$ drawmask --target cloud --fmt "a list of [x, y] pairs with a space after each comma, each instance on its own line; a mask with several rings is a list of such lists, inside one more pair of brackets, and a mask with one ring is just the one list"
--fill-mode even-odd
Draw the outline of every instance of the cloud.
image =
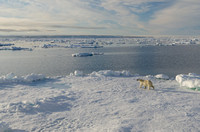
[[[155, 32], [159, 33], [178, 34], [191, 34], [192, 30], [196, 27], [200, 27], [200, 22], [199, 24], [200, 18], [200, 1], [196, 0], [179, 0], [170, 7], [162, 10], [156, 13], [154, 17], [149, 23], [149, 27], [152, 31], [154, 28]], [[198, 35], [200, 32], [200, 30], [199, 32]]]
[[66, 28], [79, 29], [106, 29], [106, 27], [90, 27], [88, 26], [89, 27], [84, 26], [86, 27], [82, 26], [73, 26], [59, 25], [49, 25], [49, 27], [58, 28]]
[[19, 30], [13, 29], [0, 29], [0, 32], [40, 32], [40, 30], [36, 29], [23, 29]]
[[10, 33], [15, 32], [24, 32], [30, 30], [31, 33], [41, 33], [49, 34], [47, 33], [64, 34], [111, 34], [125, 35], [142, 34], [159, 34], [169, 32], [176, 32], [177, 34], [183, 30], [189, 29], [192, 30], [199, 26], [198, 20], [199, 22], [200, 11], [199, 7], [200, 3], [198, 0], [94, 0], [75, 0], [71, 1], [67, 0], [11, 0], [7, 1], [3, 0], [5, 1], [0, 1], [0, 7], [2, 11], [0, 15], [0, 33], [8, 32]]

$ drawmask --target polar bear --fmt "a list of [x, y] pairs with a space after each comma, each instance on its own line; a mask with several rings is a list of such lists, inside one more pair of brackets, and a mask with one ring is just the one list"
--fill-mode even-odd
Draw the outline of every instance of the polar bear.
[[149, 80], [138, 79], [136, 80], [140, 82], [140, 87], [141, 89], [143, 85], [145, 88], [145, 90], [147, 86], [149, 91], [151, 86], [154, 90], [154, 88], [153, 83]]

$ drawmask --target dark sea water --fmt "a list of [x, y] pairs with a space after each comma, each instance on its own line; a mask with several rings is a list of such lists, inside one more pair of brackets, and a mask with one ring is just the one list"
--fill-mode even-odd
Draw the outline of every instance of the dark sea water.
[[[182, 73], [186, 74], [190, 72], [200, 74], [200, 45], [186, 45], [184, 46], [147, 46], [141, 47], [137, 46], [127, 47], [116, 47], [92, 48], [59, 48], [41, 49], [39, 48], [32, 51], [0, 51], [0, 75], [4, 75], [12, 72], [17, 75], [26, 75], [32, 73], [43, 74], [47, 76], [53, 76], [68, 75], [76, 70], [82, 71], [86, 74], [94, 71], [105, 70], [112, 70], [116, 71], [127, 70], [134, 74], [136, 73], [142, 75], [154, 75], [162, 73], [172, 77]], [[89, 57], [72, 57], [71, 54], [82, 52], [103, 52], [105, 55], [97, 55]]]

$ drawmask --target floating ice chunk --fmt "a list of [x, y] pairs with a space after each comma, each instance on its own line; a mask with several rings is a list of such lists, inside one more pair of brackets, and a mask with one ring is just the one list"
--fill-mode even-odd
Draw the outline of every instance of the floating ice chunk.
[[196, 88], [200, 88], [200, 75], [199, 75], [192, 73], [187, 74], [189, 75], [181, 74], [180, 74], [176, 76], [176, 80], [180, 85], [181, 87]]
[[82, 57], [93, 56], [93, 54], [91, 53], [76, 53], [71, 55], [74, 57]]
[[163, 74], [159, 74], [155, 75], [155, 78], [160, 79], [168, 80], [169, 78], [167, 75]]
[[76, 53], [71, 55], [74, 57], [84, 57], [96, 55], [103, 55], [105, 53], [99, 52], [93, 52], [91, 53]]

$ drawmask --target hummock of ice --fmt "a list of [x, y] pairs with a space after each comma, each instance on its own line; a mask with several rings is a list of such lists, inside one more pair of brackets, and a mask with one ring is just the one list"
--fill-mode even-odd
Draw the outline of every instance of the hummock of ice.
[[70, 76], [83, 76], [83, 72], [81, 71], [76, 70], [76, 71], [73, 72], [75, 73], [70, 73]]
[[[95, 71], [94, 71], [91, 73], [85, 76], [98, 77], [102, 76], [109, 77], [129, 77], [133, 76], [130, 72], [125, 70], [121, 71], [117, 71], [107, 70], [101, 70], [97, 72]], [[83, 72], [81, 71], [76, 70], [75, 72], [70, 74], [70, 76], [84, 76]]]
[[0, 76], [0, 83], [6, 83], [21, 82], [32, 82], [36, 81], [43, 80], [46, 78], [44, 75], [40, 74], [35, 74], [33, 73], [23, 76], [20, 77], [15, 75], [14, 73], [9, 73], [9, 74], [2, 76]]
[[180, 74], [176, 76], [176, 80], [180, 85], [181, 87], [196, 88], [200, 88], [200, 75], [193, 73], [189, 73], [188, 75], [182, 74]]
[[95, 72], [95, 71], [88, 75], [90, 76], [94, 76], [92, 77], [99, 76], [105, 76], [120, 77], [128, 77], [132, 76], [130, 72], [125, 70], [121, 71], [117, 71], [107, 70], [100, 70], [102, 71]]
[[191, 88], [200, 87], [200, 75], [193, 73], [189, 73], [188, 75], [182, 74], [180, 74], [176, 76], [176, 81], [181, 85], [179, 86]]

